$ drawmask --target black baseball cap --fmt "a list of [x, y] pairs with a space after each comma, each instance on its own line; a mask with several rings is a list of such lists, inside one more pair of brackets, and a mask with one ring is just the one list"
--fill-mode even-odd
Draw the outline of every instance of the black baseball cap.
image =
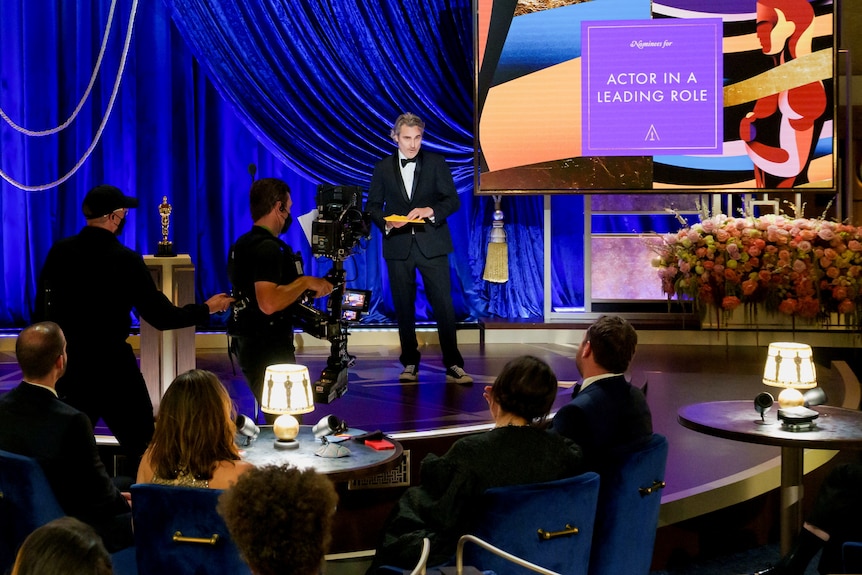
[[113, 186], [103, 184], [93, 188], [88, 192], [83, 201], [82, 208], [83, 213], [87, 219], [92, 219], [101, 217], [107, 215], [116, 210], [122, 208], [138, 208], [139, 202], [137, 198], [124, 195], [119, 189]]

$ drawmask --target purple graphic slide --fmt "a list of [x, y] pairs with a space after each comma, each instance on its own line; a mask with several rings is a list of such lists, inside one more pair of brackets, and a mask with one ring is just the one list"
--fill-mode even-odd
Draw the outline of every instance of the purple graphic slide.
[[723, 138], [722, 107], [722, 22], [719, 18], [683, 20], [582, 21], [582, 135], [584, 156], [643, 156], [678, 154], [721, 154]]

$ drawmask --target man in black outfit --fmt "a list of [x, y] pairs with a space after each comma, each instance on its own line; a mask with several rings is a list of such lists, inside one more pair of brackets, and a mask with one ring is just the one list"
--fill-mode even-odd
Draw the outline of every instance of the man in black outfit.
[[[261, 402], [265, 370], [268, 365], [283, 363], [295, 363], [293, 315], [289, 307], [310, 291], [314, 297], [322, 297], [331, 293], [334, 286], [324, 279], [303, 275], [301, 260], [279, 236], [286, 232], [292, 220], [290, 212], [292, 204], [289, 186], [283, 181], [273, 178], [264, 178], [254, 182], [250, 191], [251, 214], [254, 224], [251, 230], [239, 237], [229, 251], [228, 274], [236, 299], [228, 326], [228, 332], [231, 336], [231, 350], [235, 353], [246, 380], [259, 406]], [[266, 414], [268, 424], [274, 416]]]
[[588, 328], [576, 354], [576, 365], [583, 380], [576, 388], [572, 401], [558, 410], [552, 422], [552, 430], [571, 439], [581, 447], [588, 467], [594, 470], [600, 470], [604, 461], [602, 457], [614, 449], [632, 445], [640, 441], [648, 441], [653, 433], [650, 409], [641, 390], [631, 385], [624, 376], [635, 353], [637, 342], [637, 333], [627, 320], [617, 316], [602, 316]]
[[383, 256], [386, 261], [398, 325], [401, 349], [400, 361], [404, 367], [399, 377], [400, 382], [417, 382], [420, 356], [415, 328], [416, 272], [421, 273], [428, 299], [434, 313], [447, 381], [465, 385], [472, 385], [473, 379], [463, 370], [464, 362], [457, 345], [456, 322], [452, 300], [449, 255], [454, 248], [446, 219], [460, 208], [460, 203], [450, 170], [442, 156], [421, 150], [425, 124], [417, 115], [406, 113], [398, 117], [390, 134], [399, 150], [375, 164], [366, 207], [375, 223], [383, 231]]
[[94, 427], [102, 417], [134, 467], [148, 445], [154, 430], [152, 402], [132, 348], [126, 341], [130, 333], [132, 309], [157, 329], [164, 330], [206, 324], [210, 313], [226, 311], [232, 300], [225, 294], [215, 295], [204, 303], [176, 307], [157, 287], [141, 256], [121, 243], [117, 238], [123, 228], [128, 210], [138, 206], [138, 199], [124, 195], [117, 187], [101, 185], [88, 191], [82, 206], [87, 225], [76, 235], [57, 242], [50, 250], [40, 274], [36, 314], [39, 318], [54, 321], [63, 329], [68, 342], [69, 368], [56, 386], [60, 398], [87, 415]]
[[58, 399], [54, 386], [67, 366], [66, 341], [58, 324], [44, 321], [25, 328], [16, 340], [16, 356], [24, 379], [18, 386], [0, 398], [0, 449], [36, 459], [44, 471], [49, 484], [64, 512], [92, 525], [111, 552], [133, 544], [130, 507], [125, 496], [116, 488], [99, 457], [91, 423], [87, 416]]

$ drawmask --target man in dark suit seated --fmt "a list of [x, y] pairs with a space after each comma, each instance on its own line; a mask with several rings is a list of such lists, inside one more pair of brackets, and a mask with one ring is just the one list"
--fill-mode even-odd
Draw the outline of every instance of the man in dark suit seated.
[[559, 409], [552, 423], [553, 430], [573, 440], [582, 448], [588, 468], [601, 470], [602, 456], [616, 448], [632, 444], [640, 440], [646, 441], [653, 435], [651, 413], [642, 391], [629, 383], [624, 376], [634, 355], [637, 344], [637, 333], [625, 319], [615, 316], [602, 316], [587, 329], [575, 359], [578, 370], [584, 380], [576, 388], [571, 402]]
[[126, 496], [115, 486], [99, 456], [90, 420], [86, 415], [63, 402], [57, 396], [55, 384], [65, 371], [67, 361], [65, 336], [59, 326], [51, 321], [25, 327], [16, 341], [16, 356], [24, 379], [18, 386], [0, 398], [0, 449], [36, 459], [42, 468], [60, 505], [66, 513], [93, 526], [102, 538], [109, 552], [133, 545], [130, 507]]

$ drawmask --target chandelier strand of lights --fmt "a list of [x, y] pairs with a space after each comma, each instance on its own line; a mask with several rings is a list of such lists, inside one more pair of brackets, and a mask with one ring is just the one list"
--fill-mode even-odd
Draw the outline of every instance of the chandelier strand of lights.
[[98, 129], [86, 151], [71, 170], [61, 177], [51, 183], [33, 186], [24, 184], [14, 179], [0, 168], [0, 176], [10, 184], [24, 191], [31, 192], [48, 190], [64, 183], [74, 175], [88, 159], [99, 142], [109, 119], [117, 96], [124, 72], [131, 40], [139, 0], [133, 0], [130, 16], [119, 67], [108, 104]]
[[11, 119], [0, 106], [0, 117], [10, 126], [17, 131], [28, 136], [39, 137], [51, 135], [59, 132], [65, 129], [73, 122], [88, 99], [100, 70], [103, 59], [106, 49], [115, 12], [117, 0], [112, 0], [106, 25], [99, 53], [87, 87], [76, 107], [68, 119], [57, 127], [45, 130], [38, 131], [30, 130], [19, 125]]

